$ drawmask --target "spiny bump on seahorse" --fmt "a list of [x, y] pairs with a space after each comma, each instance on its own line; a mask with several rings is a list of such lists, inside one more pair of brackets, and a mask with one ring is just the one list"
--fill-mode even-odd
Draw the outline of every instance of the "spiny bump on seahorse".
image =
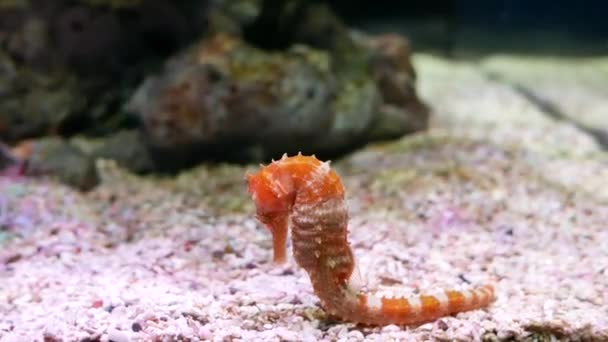
[[256, 218], [270, 230], [273, 240], [274, 261], [278, 263], [285, 262], [288, 231], [291, 227], [293, 255], [296, 263], [308, 273], [314, 290], [326, 312], [346, 321], [374, 325], [397, 324], [419, 324], [460, 312], [483, 308], [494, 300], [494, 287], [489, 285], [467, 290], [443, 290], [411, 297], [381, 297], [373, 293], [363, 292], [355, 285], [355, 263], [353, 253], [347, 238], [348, 215], [345, 200], [345, 190], [339, 177], [328, 162], [322, 162], [314, 156], [305, 156], [300, 153], [289, 158], [285, 153], [281, 159], [263, 167], [256, 174], [247, 174], [248, 188], [256, 207]]

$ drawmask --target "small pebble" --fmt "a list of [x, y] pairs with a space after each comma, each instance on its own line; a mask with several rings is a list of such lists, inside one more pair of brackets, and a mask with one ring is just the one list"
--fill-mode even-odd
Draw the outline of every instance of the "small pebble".
[[130, 339], [128, 334], [125, 332], [114, 328], [110, 328], [107, 333], [108, 337], [109, 340], [113, 342], [129, 342]]
[[142, 329], [142, 327], [140, 323], [136, 322], [134, 322], [131, 327], [132, 331], [137, 332], [141, 331]]
[[449, 327], [447, 323], [442, 319], [438, 319], [440, 320], [437, 320], [436, 324], [439, 329], [444, 331], [448, 329]]

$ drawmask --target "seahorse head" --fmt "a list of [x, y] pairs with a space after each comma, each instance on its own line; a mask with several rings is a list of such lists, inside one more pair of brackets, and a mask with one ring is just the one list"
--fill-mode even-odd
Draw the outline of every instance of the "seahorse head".
[[289, 215], [295, 199], [295, 189], [293, 180], [291, 175], [287, 170], [280, 166], [279, 161], [263, 167], [256, 174], [247, 174], [248, 189], [255, 203], [257, 217], [271, 232], [273, 237], [274, 255], [275, 262], [283, 262], [286, 258], [286, 244]]
[[275, 216], [287, 213], [291, 210], [295, 196], [295, 192], [293, 180], [290, 173], [279, 166], [276, 161], [271, 164], [263, 167], [256, 174], [247, 174], [248, 188], [256, 206], [257, 215], [262, 222]]

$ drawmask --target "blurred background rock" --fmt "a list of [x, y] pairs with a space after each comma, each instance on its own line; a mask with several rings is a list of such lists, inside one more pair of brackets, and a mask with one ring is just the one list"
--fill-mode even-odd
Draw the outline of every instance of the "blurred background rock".
[[174, 172], [204, 161], [264, 161], [286, 152], [314, 153], [323, 158], [336, 158], [371, 141], [392, 139], [427, 128], [430, 110], [417, 96], [415, 71], [410, 61], [412, 41], [416, 51], [427, 51], [451, 57], [476, 57], [488, 52], [507, 51], [558, 54], [602, 54], [608, 51], [608, 26], [602, 16], [608, 6], [598, 1], [582, 6], [563, 1], [410, 1], [384, 6], [372, 1], [236, 0], [195, 1], [143, 0], [0, 0], [0, 140], [4, 142], [1, 164], [33, 161], [21, 169], [27, 174], [50, 173], [83, 190], [95, 185], [93, 162], [98, 157], [114, 159], [134, 172]]

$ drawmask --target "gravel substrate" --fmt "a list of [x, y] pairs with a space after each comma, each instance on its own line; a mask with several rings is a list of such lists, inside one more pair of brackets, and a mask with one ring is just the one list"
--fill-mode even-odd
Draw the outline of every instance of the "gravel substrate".
[[[489, 282], [496, 284], [497, 300], [486, 309], [463, 313], [416, 327], [365, 327], [336, 321], [322, 312], [305, 273], [291, 261], [282, 266], [273, 265], [270, 234], [254, 220], [252, 204], [246, 193], [244, 172], [255, 167], [203, 166], [171, 179], [134, 177], [106, 162], [99, 162], [102, 185], [87, 194], [78, 193], [51, 180], [0, 177], [0, 341], [235, 341], [385, 341], [389, 340], [492, 341], [608, 340], [608, 195], [606, 154], [577, 128], [542, 117], [508, 89], [483, 79], [463, 66], [447, 67], [447, 62], [421, 58], [422, 95], [436, 100], [436, 126], [428, 133], [381, 146], [372, 146], [333, 164], [345, 182], [350, 210], [350, 237], [363, 279], [369, 288], [415, 293], [434, 288], [467, 287]], [[488, 101], [500, 99], [497, 112], [528, 110], [529, 122], [523, 116], [474, 116], [492, 108]], [[475, 87], [486, 89], [485, 96], [468, 94]]]
[[[271, 264], [270, 236], [254, 221], [248, 201], [226, 213], [214, 196], [247, 198], [238, 167], [200, 168], [182, 176], [176, 181], [133, 178], [107, 164], [103, 186], [84, 196], [51, 182], [0, 178], [3, 247], [0, 257], [0, 335], [3, 341], [70, 340], [136, 341], [141, 340], [336, 340], [437, 339], [441, 340], [520, 339], [537, 335], [600, 340], [608, 338], [608, 282], [605, 274], [608, 263], [608, 207], [547, 183], [516, 152], [507, 152], [485, 143], [462, 142], [449, 144], [431, 139], [410, 153], [369, 149], [337, 164], [348, 190], [351, 213], [351, 238], [364, 279], [371, 288], [401, 287], [407, 293], [435, 287], [464, 287], [489, 281], [497, 283], [497, 300], [488, 309], [468, 312], [417, 327], [360, 327], [331, 320], [321, 312], [306, 275], [291, 262], [281, 267]], [[218, 182], [205, 177], [212, 174], [231, 183]]]

